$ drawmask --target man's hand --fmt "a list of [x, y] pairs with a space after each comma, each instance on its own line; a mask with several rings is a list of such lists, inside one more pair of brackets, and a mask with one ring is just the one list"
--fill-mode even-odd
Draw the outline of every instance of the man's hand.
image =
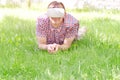
[[47, 45], [47, 49], [49, 53], [54, 53], [58, 51], [58, 44], [54, 43], [55, 44], [51, 44]]

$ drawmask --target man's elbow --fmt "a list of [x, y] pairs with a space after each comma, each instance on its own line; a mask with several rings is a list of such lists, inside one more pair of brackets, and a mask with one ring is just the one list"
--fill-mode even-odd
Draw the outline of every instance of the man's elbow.
[[70, 45], [68, 45], [67, 44], [66, 49], [69, 49], [70, 47]]

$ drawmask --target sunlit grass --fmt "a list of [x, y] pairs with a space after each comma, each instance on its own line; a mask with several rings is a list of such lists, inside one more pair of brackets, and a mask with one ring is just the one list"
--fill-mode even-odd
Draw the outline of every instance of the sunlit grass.
[[[79, 41], [74, 42], [71, 47], [71, 48], [65, 51], [60, 51], [53, 55], [49, 54], [48, 52], [43, 50], [39, 50], [37, 45], [35, 33], [36, 19], [38, 15], [39, 17], [39, 11], [25, 10], [27, 11], [17, 9], [15, 10], [8, 10], [9, 13], [7, 13], [7, 8], [6, 11], [1, 11], [1, 12], [4, 16], [2, 20], [0, 20], [0, 80], [119, 80], [120, 78], [120, 34], [120, 25], [119, 18], [120, 14], [115, 13], [109, 14], [107, 11], [102, 13], [100, 12], [73, 12], [71, 13], [80, 20], [80, 24], [82, 28], [82, 26], [86, 26], [88, 30], [87, 34]], [[16, 12], [18, 11], [19, 13]]]

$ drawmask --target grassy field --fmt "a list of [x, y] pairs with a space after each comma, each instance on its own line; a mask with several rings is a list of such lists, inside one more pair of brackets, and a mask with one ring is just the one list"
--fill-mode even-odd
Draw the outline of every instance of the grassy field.
[[73, 11], [75, 12], [70, 11], [74, 16], [80, 20], [81, 27], [86, 26], [88, 30], [86, 35], [79, 41], [74, 42], [71, 47], [71, 48], [65, 51], [60, 51], [55, 54], [52, 55], [48, 53], [49, 52], [43, 50], [39, 50], [37, 45], [35, 33], [35, 29], [36, 23], [35, 23], [37, 16], [41, 13], [38, 11], [26, 10], [16, 9], [10, 10], [12, 9], [0, 9], [0, 14], [3, 16], [0, 16], [0, 80], [120, 80], [120, 11], [116, 11], [112, 10], [106, 11], [105, 10], [101, 11]]

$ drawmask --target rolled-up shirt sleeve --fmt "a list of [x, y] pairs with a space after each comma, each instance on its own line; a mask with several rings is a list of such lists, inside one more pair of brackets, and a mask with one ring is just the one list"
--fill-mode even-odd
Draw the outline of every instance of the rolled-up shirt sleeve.
[[46, 37], [46, 21], [45, 23], [44, 19], [40, 18], [38, 18], [36, 22], [36, 36], [42, 37]]
[[70, 27], [69, 27], [66, 29], [66, 33], [65, 38], [77, 37], [78, 35], [79, 23], [77, 23], [75, 24]]

